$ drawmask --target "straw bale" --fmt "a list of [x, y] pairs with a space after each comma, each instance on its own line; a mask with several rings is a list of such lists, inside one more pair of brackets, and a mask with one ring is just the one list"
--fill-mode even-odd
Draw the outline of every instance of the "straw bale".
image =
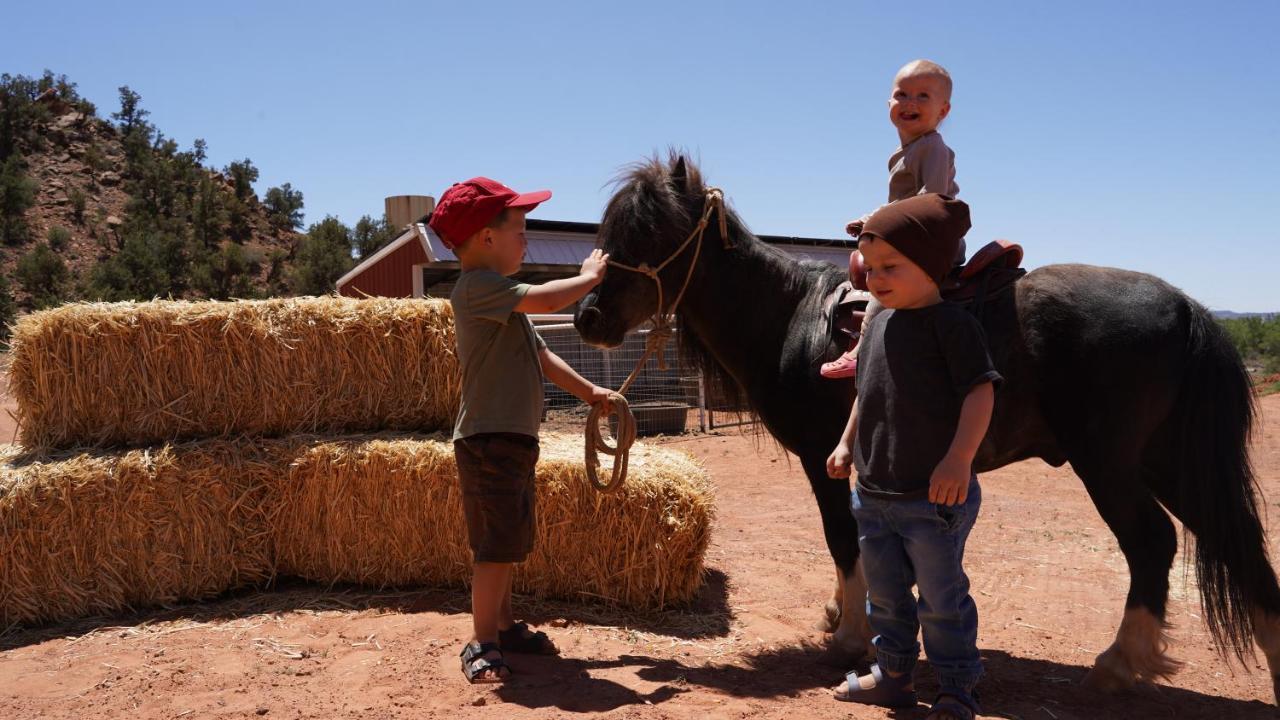
[[[30, 460], [19, 457], [0, 467], [0, 612], [0, 628], [210, 596], [232, 588], [267, 585], [273, 576], [296, 576], [323, 583], [351, 582], [375, 587], [466, 584], [471, 566], [451, 444], [442, 436], [383, 434], [328, 437], [295, 435], [279, 439], [206, 440], [147, 449]], [[598, 494], [586, 481], [579, 438], [546, 435], [537, 472], [538, 548], [515, 576], [518, 591], [542, 597], [605, 601], [629, 608], [656, 609], [692, 599], [699, 587], [713, 511], [709, 480], [697, 463], [681, 452], [636, 444], [626, 487], [614, 494]]]
[[459, 388], [451, 305], [442, 300], [329, 297], [256, 301], [202, 302], [168, 301], [71, 304], [26, 316], [14, 327], [10, 363], [10, 393], [16, 400], [21, 445], [40, 451], [82, 447], [135, 446], [195, 438], [396, 430], [431, 432], [449, 427], [457, 411]]
[[23, 460], [10, 450], [0, 471], [0, 594], [0, 627], [51, 621], [212, 596], [234, 587], [264, 584], [273, 574], [270, 534], [263, 503], [277, 465], [254, 448], [209, 441], [196, 450], [168, 447], [111, 455], [78, 454], [55, 460]]
[[[290, 467], [281, 507], [289, 509], [275, 522], [280, 573], [325, 582], [345, 581], [378, 586], [464, 583], [469, 577], [471, 564], [451, 444], [441, 438], [419, 439], [392, 438], [330, 441], [312, 446]], [[586, 479], [580, 437], [545, 434], [536, 474], [538, 527], [534, 554], [517, 571], [514, 582], [519, 592], [548, 597], [598, 599], [633, 608], [658, 608], [692, 599], [701, 584], [703, 558], [709, 537], [713, 501], [706, 473], [683, 452], [638, 444], [632, 447], [627, 484], [617, 493], [605, 495], [592, 488]]]

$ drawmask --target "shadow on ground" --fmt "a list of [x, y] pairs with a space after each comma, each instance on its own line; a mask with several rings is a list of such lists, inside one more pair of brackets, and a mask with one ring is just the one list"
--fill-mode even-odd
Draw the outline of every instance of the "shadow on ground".
[[[611, 660], [590, 660], [520, 656], [510, 659], [519, 676], [495, 691], [504, 701], [530, 708], [554, 707], [566, 712], [603, 712], [630, 705], [659, 704], [695, 687], [738, 698], [783, 699], [811, 691], [832, 689], [843, 679], [843, 672], [822, 663], [826, 651], [819, 645], [785, 647], [746, 657], [741, 663], [690, 665], [674, 660], [627, 654]], [[1277, 717], [1276, 707], [1260, 702], [1221, 698], [1191, 689], [1150, 685], [1111, 695], [1081, 685], [1088, 668], [988, 651], [983, 654], [988, 674], [980, 686], [984, 717], [1059, 720], [1134, 720], [1150, 718], [1229, 718], [1236, 720]], [[917, 684], [922, 704], [915, 708], [891, 712], [895, 720], [924, 718], [938, 688], [926, 661], [917, 668]], [[645, 694], [597, 674], [614, 668], [629, 668], [637, 677], [660, 686]], [[847, 714], [853, 707], [831, 699], [831, 713]]]
[[[12, 628], [0, 634], [0, 651], [38, 644], [55, 638], [76, 637], [111, 628], [128, 628], [173, 622], [220, 623], [256, 615], [283, 613], [300, 610], [321, 611], [335, 610], [355, 612], [369, 611], [409, 614], [428, 612], [447, 614], [469, 614], [471, 596], [463, 588], [375, 591], [355, 586], [321, 586], [298, 580], [278, 580], [271, 589], [228, 593], [215, 600], [110, 616], [101, 616], [30, 628]], [[559, 619], [573, 623], [621, 627], [688, 640], [727, 636], [734, 615], [728, 605], [728, 578], [721, 570], [707, 569], [700, 592], [689, 605], [661, 611], [641, 612], [598, 604], [515, 596], [516, 613], [538, 626]]]

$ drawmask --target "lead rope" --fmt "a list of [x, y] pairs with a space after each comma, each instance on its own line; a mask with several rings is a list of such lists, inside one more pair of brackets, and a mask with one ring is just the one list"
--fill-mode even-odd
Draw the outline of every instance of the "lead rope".
[[[715, 209], [719, 206], [719, 227], [724, 247], [731, 250], [734, 246], [728, 238], [726, 217], [723, 207], [723, 192], [717, 188], [707, 188], [703, 213], [697, 225], [682, 244], [665, 260], [654, 269], [645, 263], [632, 267], [609, 259], [608, 265], [645, 275], [654, 281], [657, 288], [658, 301], [653, 320], [653, 327], [646, 338], [645, 349], [636, 366], [618, 391], [609, 395], [611, 409], [607, 416], [601, 404], [592, 405], [586, 421], [584, 459], [588, 480], [596, 489], [604, 493], [612, 493], [622, 486], [626, 478], [629, 461], [629, 451], [636, 437], [636, 421], [624, 394], [640, 373], [650, 356], [656, 354], [659, 369], [666, 370], [665, 347], [673, 332], [672, 323], [673, 315], [688, 287], [701, 250], [703, 234]], [[663, 290], [659, 272], [687, 248], [696, 239], [694, 251], [684, 283], [671, 306], [664, 313]], [[615, 445], [611, 446], [606, 443], [600, 430], [600, 419], [613, 415], [618, 416]], [[610, 479], [607, 483], [601, 482], [598, 476], [599, 461], [598, 452], [614, 457]]]

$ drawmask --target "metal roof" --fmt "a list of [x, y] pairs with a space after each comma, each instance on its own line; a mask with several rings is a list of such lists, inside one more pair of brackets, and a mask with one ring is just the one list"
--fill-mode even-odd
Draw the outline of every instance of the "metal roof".
[[[527, 248], [524, 263], [536, 265], [569, 265], [578, 266], [591, 252], [595, 245], [596, 237], [594, 231], [590, 233], [536, 230], [526, 226]], [[457, 257], [428, 226], [422, 225], [426, 232], [429, 257], [433, 262], [458, 263]]]
[[[580, 222], [533, 219], [526, 219], [527, 250], [524, 263], [534, 265], [580, 265], [595, 246], [599, 224]], [[812, 238], [769, 235], [756, 235], [760, 240], [779, 249], [796, 258], [831, 262], [842, 268], [847, 264], [849, 253], [857, 246], [854, 239]], [[425, 234], [432, 262], [457, 263], [457, 259], [425, 222], [431, 216], [427, 215], [416, 228]]]

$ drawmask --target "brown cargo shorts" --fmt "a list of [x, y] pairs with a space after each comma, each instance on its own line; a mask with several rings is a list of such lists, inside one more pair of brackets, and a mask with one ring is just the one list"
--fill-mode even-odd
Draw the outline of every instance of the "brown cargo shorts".
[[454, 446], [469, 541], [475, 562], [516, 563], [524, 561], [533, 549], [535, 526], [535, 467], [539, 454], [538, 438], [516, 433], [483, 433], [456, 440]]

